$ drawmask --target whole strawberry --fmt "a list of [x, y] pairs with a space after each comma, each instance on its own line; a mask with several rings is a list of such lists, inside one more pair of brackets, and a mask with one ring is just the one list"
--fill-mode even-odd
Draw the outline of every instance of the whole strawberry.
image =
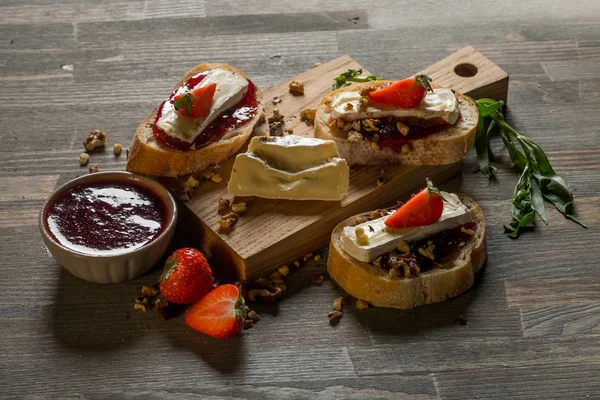
[[160, 292], [167, 301], [178, 304], [189, 304], [196, 303], [212, 290], [212, 272], [204, 255], [198, 250], [191, 248], [184, 248], [175, 251], [167, 260], [165, 266], [164, 271], [160, 278]]
[[217, 287], [198, 302], [188, 309], [185, 316], [185, 321], [188, 326], [198, 331], [218, 339], [225, 339], [237, 335], [243, 327], [248, 313], [248, 309], [238, 287], [230, 284], [226, 284]]

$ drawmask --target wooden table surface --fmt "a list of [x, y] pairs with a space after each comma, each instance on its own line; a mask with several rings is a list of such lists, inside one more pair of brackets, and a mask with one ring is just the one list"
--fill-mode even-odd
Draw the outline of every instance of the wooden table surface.
[[[257, 399], [405, 399], [526, 398], [545, 399], [600, 398], [600, 216], [600, 110], [600, 2], [595, 0], [572, 2], [536, 0], [416, 2], [336, 0], [274, 1], [227, 1], [96, 0], [2, 0], [0, 7], [0, 310], [0, 398], [118, 399], [246, 398]], [[264, 88], [346, 53], [377, 75], [398, 79], [421, 69], [466, 45], [472, 45], [510, 74], [508, 120], [521, 132], [536, 140], [547, 152], [557, 172], [565, 177], [576, 195], [576, 209], [590, 227], [584, 230], [548, 207], [550, 222], [512, 241], [503, 234], [502, 224], [509, 222], [511, 196], [517, 177], [502, 150], [497, 182], [489, 182], [475, 170], [474, 150], [465, 161], [462, 173], [442, 188], [468, 193], [480, 203], [488, 218], [488, 260], [473, 289], [450, 301], [409, 311], [382, 309], [357, 310], [348, 298], [340, 324], [331, 327], [327, 318], [334, 299], [344, 293], [329, 280], [319, 287], [311, 282], [311, 275], [325, 271], [324, 259], [306, 264], [287, 280], [288, 290], [278, 304], [254, 306], [263, 317], [256, 326], [228, 342], [213, 340], [188, 329], [181, 317], [162, 322], [156, 315], [133, 310], [132, 285], [153, 282], [159, 269], [128, 284], [104, 285], [85, 283], [61, 269], [43, 247], [36, 220], [42, 203], [56, 186], [88, 171], [77, 161], [85, 135], [94, 128], [107, 131], [109, 148], [91, 159], [102, 170], [123, 170], [125, 153], [116, 159], [110, 148], [115, 141], [128, 145], [139, 122], [162, 100], [182, 73], [202, 61], [222, 61], [238, 66]], [[179, 233], [174, 247], [194, 240]]]

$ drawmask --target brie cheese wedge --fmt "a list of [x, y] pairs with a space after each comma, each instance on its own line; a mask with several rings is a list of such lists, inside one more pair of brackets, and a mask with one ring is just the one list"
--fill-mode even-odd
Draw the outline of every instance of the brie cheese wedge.
[[[387, 227], [384, 222], [390, 215], [386, 216], [354, 226], [345, 227], [341, 236], [342, 248], [352, 257], [363, 262], [371, 262], [383, 254], [396, 250], [398, 245], [401, 241], [412, 242], [424, 239], [434, 234], [463, 225], [472, 221], [471, 216], [467, 208], [454, 193], [441, 192], [444, 202], [442, 215], [438, 221], [430, 225], [415, 227], [395, 229]], [[356, 235], [357, 229], [368, 238], [360, 245]]]
[[193, 143], [198, 134], [200, 133], [213, 121], [222, 113], [242, 100], [247, 91], [249, 83], [244, 77], [237, 73], [226, 69], [211, 69], [200, 82], [195, 87], [190, 89], [184, 86], [179, 87], [173, 95], [181, 94], [199, 87], [204, 87], [214, 83], [217, 84], [209, 114], [204, 118], [191, 118], [180, 114], [174, 107], [172, 101], [165, 101], [162, 106], [162, 115], [156, 123], [157, 127], [167, 134], [187, 143]]
[[349, 168], [345, 160], [341, 158], [333, 141], [289, 135], [282, 137], [253, 137], [246, 153], [238, 154], [234, 163], [228, 188], [230, 194], [241, 196], [256, 196], [265, 198], [299, 200], [341, 200], [348, 191], [349, 183]]
[[391, 106], [387, 107], [383, 105], [369, 105], [363, 111], [360, 101], [362, 96], [357, 92], [352, 91], [340, 92], [332, 99], [332, 112], [331, 114], [333, 118], [341, 118], [347, 121], [351, 121], [370, 118], [378, 119], [390, 116], [397, 118], [403, 118], [412, 117], [426, 120], [440, 118], [450, 124], [456, 123], [459, 115], [458, 103], [454, 94], [450, 89], [440, 88], [436, 88], [433, 93], [427, 92], [419, 107], [406, 109], [399, 108]]

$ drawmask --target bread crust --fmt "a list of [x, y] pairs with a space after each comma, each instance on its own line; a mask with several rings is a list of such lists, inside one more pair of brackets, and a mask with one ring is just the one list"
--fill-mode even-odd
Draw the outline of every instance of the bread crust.
[[328, 258], [328, 273], [344, 290], [353, 296], [375, 306], [408, 309], [431, 303], [440, 302], [456, 296], [471, 288], [474, 282], [475, 273], [481, 269], [487, 256], [485, 216], [477, 203], [469, 197], [464, 195], [459, 195], [460, 199], [468, 208], [476, 225], [475, 235], [459, 253], [453, 259], [439, 267], [425, 272], [414, 278], [390, 278], [385, 271], [371, 264], [362, 262], [353, 258], [344, 251], [341, 246], [341, 234], [344, 227], [356, 225], [356, 219], [352, 217], [345, 220], [336, 226], [332, 234]]
[[[127, 171], [145, 175], [175, 177], [200, 171], [212, 165], [218, 164], [237, 152], [244, 144], [252, 133], [255, 126], [264, 112], [261, 93], [257, 87], [258, 109], [253, 119], [243, 126], [228, 133], [229, 139], [222, 139], [199, 149], [183, 151], [162, 146], [157, 143], [152, 130], [158, 107], [142, 121], [136, 130], [136, 134], [130, 147], [126, 167]], [[175, 89], [182, 85], [194, 75], [207, 70], [219, 68], [227, 69], [239, 74], [248, 79], [246, 75], [235, 67], [221, 63], [209, 63], [198, 65], [187, 72], [175, 85]]]
[[317, 109], [315, 124], [314, 137], [335, 141], [341, 157], [346, 159], [349, 164], [364, 165], [383, 165], [392, 164], [415, 165], [438, 165], [455, 163], [461, 161], [467, 154], [474, 143], [479, 111], [473, 101], [460, 93], [455, 92], [461, 116], [457, 123], [440, 132], [433, 133], [422, 138], [408, 139], [411, 151], [407, 153], [399, 152], [389, 148], [373, 149], [370, 141], [364, 141], [352, 142], [333, 134], [329, 126], [329, 122], [331, 115], [331, 109], [329, 105], [336, 94], [345, 91], [358, 91], [362, 88], [368, 86], [380, 87], [382, 85], [394, 81], [373, 81], [375, 82], [358, 83], [335, 90], [322, 99]]

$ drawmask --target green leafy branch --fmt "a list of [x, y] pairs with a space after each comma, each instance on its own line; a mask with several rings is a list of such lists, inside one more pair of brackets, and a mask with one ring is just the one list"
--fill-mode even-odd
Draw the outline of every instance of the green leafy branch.
[[369, 75], [364, 77], [360, 76], [363, 72], [362, 69], [349, 69], [334, 78], [333, 91], [342, 87], [348, 86], [351, 84], [348, 82], [366, 82], [380, 80], [384, 80], [381, 78], [379, 78], [374, 75]]
[[566, 217], [585, 228], [587, 227], [576, 215], [573, 210], [573, 195], [565, 180], [555, 173], [544, 151], [533, 141], [515, 131], [505, 120], [502, 112], [503, 102], [485, 98], [475, 101], [479, 111], [479, 121], [476, 133], [475, 144], [480, 171], [489, 179], [493, 179], [497, 170], [494, 164], [494, 157], [490, 145], [490, 139], [494, 134], [499, 133], [513, 163], [521, 173], [519, 180], [515, 188], [512, 204], [512, 222], [504, 228], [509, 237], [517, 238], [522, 228], [531, 227], [535, 225], [535, 213], [539, 215], [543, 222], [547, 223], [544, 200], [549, 202]]

